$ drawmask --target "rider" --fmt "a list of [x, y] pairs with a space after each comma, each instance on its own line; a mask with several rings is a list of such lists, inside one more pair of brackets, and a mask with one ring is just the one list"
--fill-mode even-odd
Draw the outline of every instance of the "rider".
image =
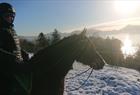
[[[0, 51], [9, 54], [14, 55], [16, 59], [15, 60], [17, 64], [13, 66], [15, 66], [14, 70], [18, 70], [15, 72], [18, 72], [23, 69], [22, 66], [28, 59], [28, 54], [24, 51], [21, 49], [19, 39], [14, 29], [14, 24], [13, 24], [16, 13], [14, 8], [8, 3], [0, 3]], [[11, 72], [7, 73], [7, 75], [5, 75], [5, 73], [0, 72], [2, 77], [5, 77], [1, 79], [0, 80], [0, 86], [2, 85], [3, 87], [2, 89], [0, 88], [0, 95], [28, 95], [24, 93], [28, 92], [25, 90], [27, 90], [24, 82], [28, 80], [23, 80], [21, 79], [25, 78], [25, 74], [21, 73], [16, 74], [18, 73], [13, 72], [12, 77], [8, 77]], [[3, 65], [1, 62], [0, 64]], [[3, 63], [6, 64], [8, 63]], [[9, 86], [10, 84], [10, 88]], [[10, 79], [7, 79], [8, 78]], [[5, 82], [2, 82], [3, 81]]]

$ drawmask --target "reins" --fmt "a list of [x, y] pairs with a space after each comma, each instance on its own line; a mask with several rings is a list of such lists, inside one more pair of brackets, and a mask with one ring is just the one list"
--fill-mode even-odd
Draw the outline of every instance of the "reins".
[[91, 67], [86, 70], [80, 73], [75, 75], [76, 76], [65, 78], [68, 79], [72, 79], [77, 77], [85, 73], [91, 69]]
[[65, 90], [66, 92], [71, 91], [79, 90], [80, 88], [84, 86], [87, 81], [90, 77], [94, 69], [92, 68], [91, 72], [90, 73], [86, 79], [87, 80], [83, 80], [85, 81], [78, 87], [70, 90]]
[[[84, 81], [80, 86], [70, 90], [69, 91], [73, 91], [78, 90], [85, 85], [85, 84], [91, 75], [94, 69], [93, 67], [90, 73], [86, 79], [85, 81], [84, 79]], [[78, 74], [74, 77], [72, 78], [74, 78], [90, 70], [91, 68], [92, 67], [89, 68], [85, 71], [79, 74]], [[79, 55], [83, 53], [81, 51]], [[69, 90], [65, 90], [67, 93], [68, 91]], [[83, 48], [82, 50], [84, 50]]]
[[0, 48], [0, 51], [6, 54], [16, 57], [16, 55], [12, 53], [7, 51]]

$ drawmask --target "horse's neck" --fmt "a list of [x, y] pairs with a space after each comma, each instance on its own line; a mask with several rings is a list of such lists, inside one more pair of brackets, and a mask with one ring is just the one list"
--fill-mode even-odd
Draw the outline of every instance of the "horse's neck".
[[81, 47], [77, 47], [77, 42], [71, 41], [73, 42], [70, 42], [66, 43], [66, 42], [62, 44], [62, 43], [60, 44], [51, 46], [44, 49], [35, 54], [36, 55], [32, 57], [30, 61], [31, 61], [31, 63], [35, 65], [33, 65], [37, 70], [39, 67], [43, 68], [40, 66], [46, 66], [46, 69], [52, 69], [50, 68], [58, 70], [60, 69], [60, 71], [64, 70], [66, 72], [72, 68], [72, 65], [74, 61], [79, 54], [80, 53], [79, 48]]

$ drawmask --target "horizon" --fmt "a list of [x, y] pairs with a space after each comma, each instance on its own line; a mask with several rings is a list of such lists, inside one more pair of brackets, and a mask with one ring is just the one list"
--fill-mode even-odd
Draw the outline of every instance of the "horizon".
[[[140, 2], [137, 0], [126, 0], [128, 1], [122, 0], [123, 1], [117, 0], [119, 1], [113, 0], [107, 0], [102, 1], [98, 0], [91, 1], [93, 0], [85, 0], [87, 1], [79, 0], [72, 1], [62, 0], [34, 0], [29, 1], [23, 0], [18, 1], [16, 0], [1, 0], [1, 2], [6, 2], [11, 4], [16, 10], [16, 16], [14, 24], [15, 24], [15, 31], [16, 29], [18, 35], [25, 36], [37, 36], [41, 31], [45, 34], [49, 33], [54, 31], [55, 28], [59, 31], [63, 33], [66, 32], [71, 32], [75, 30], [81, 30], [84, 28], [93, 28], [101, 30], [110, 30], [119, 29], [129, 24], [132, 25], [140, 25]], [[136, 6], [132, 6], [132, 4], [134, 5]], [[122, 10], [119, 9], [122, 8]]]

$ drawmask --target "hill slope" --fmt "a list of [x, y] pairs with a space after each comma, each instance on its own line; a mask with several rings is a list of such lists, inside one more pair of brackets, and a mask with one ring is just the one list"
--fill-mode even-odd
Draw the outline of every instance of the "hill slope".
[[112, 67], [108, 65], [107, 65], [101, 70], [94, 70], [91, 76], [85, 84], [85, 85], [80, 88], [79, 90], [71, 91], [69, 91], [79, 87], [82, 83], [83, 85], [83, 81], [85, 81], [90, 72], [90, 69], [89, 71], [85, 73], [80, 76], [76, 77], [72, 79], [69, 79], [69, 77], [75, 76], [77, 74], [86, 70], [87, 70], [87, 66], [86, 68], [78, 69], [74, 69], [69, 72], [65, 79], [65, 91], [64, 95], [140, 95], [140, 73], [134, 70], [121, 67]]

